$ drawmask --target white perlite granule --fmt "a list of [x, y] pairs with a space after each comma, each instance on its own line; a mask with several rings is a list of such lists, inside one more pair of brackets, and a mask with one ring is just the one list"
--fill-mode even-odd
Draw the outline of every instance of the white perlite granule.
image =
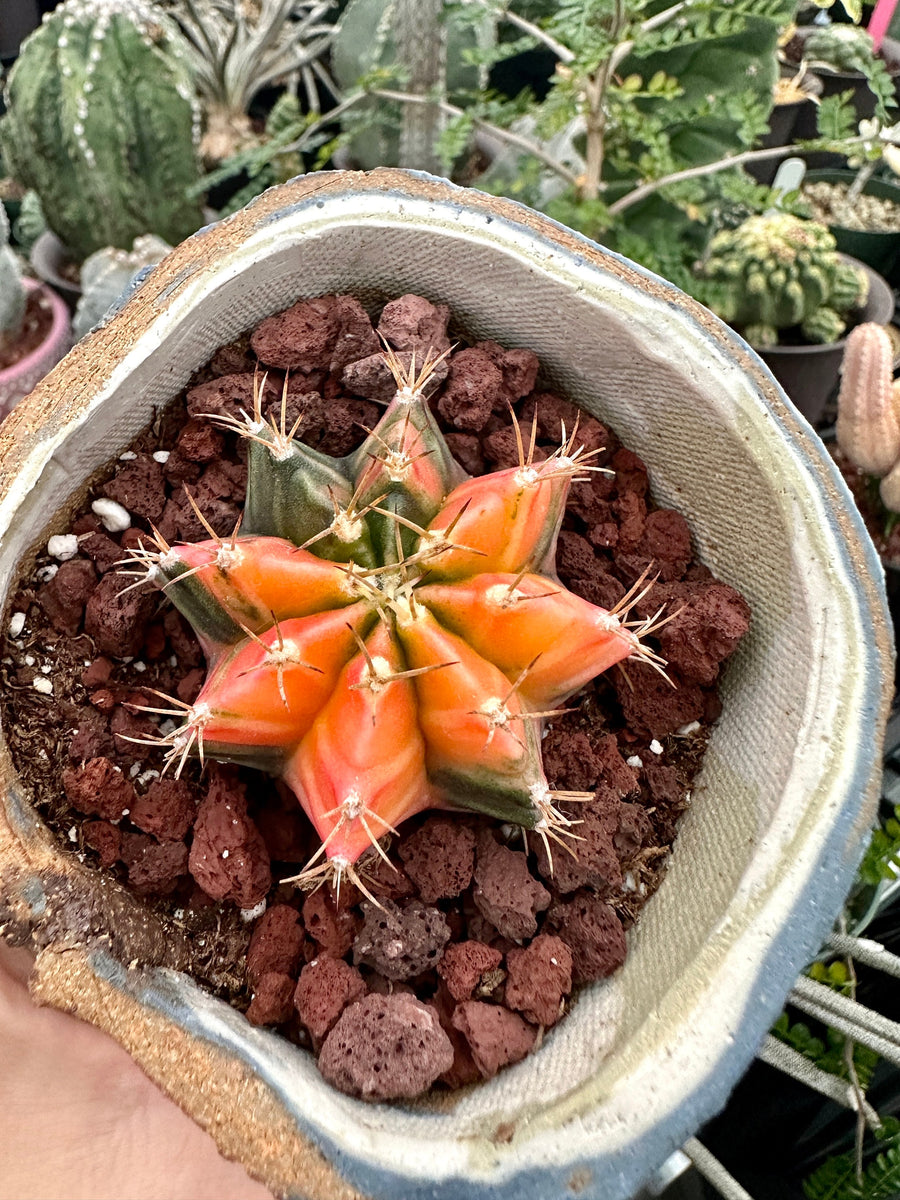
[[61, 561], [71, 560], [78, 553], [78, 540], [76, 535], [72, 534], [66, 535], [54, 535], [49, 538], [47, 546], [47, 551], [50, 556]]
[[260, 902], [251, 908], [239, 910], [242, 921], [249, 923], [264, 914], [267, 904], [265, 897]]
[[53, 685], [51, 680], [44, 676], [36, 676], [33, 681], [33, 686], [36, 691], [45, 695], [51, 695], [53, 692]]
[[642, 759], [636, 755], [626, 758], [626, 764], [630, 767], [637, 769], [641, 769], [644, 765]]
[[652, 753], [656, 755], [661, 755], [663, 752], [663, 747], [657, 739], [653, 739], [650, 743], [649, 748]]
[[8, 629], [10, 637], [16, 639], [23, 632], [26, 621], [26, 614], [23, 612], [15, 612], [11, 617]]
[[123, 506], [108, 498], [99, 498], [93, 502], [91, 506], [92, 510], [100, 519], [105, 528], [111, 532], [122, 532], [131, 526], [131, 517], [129, 513]]
[[153, 453], [152, 457], [154, 461], [162, 465], [166, 464], [169, 458], [170, 452], [165, 450], [159, 450]]

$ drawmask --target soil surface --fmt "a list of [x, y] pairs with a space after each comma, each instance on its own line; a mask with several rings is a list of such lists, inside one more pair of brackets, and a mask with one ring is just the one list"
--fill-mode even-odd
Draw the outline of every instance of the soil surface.
[[[191, 704], [206, 675], [203, 654], [191, 628], [159, 593], [123, 578], [117, 565], [154, 524], [169, 542], [207, 537], [186, 496], [186, 486], [217, 534], [230, 534], [241, 511], [246, 481], [246, 444], [200, 415], [249, 409], [257, 360], [270, 369], [266, 406], [273, 410], [288, 372], [288, 423], [300, 418], [298, 437], [329, 455], [344, 455], [360, 443], [394, 390], [371, 321], [352, 297], [323, 297], [294, 306], [215, 354], [210, 363], [96, 482], [80, 515], [39, 557], [6, 613], [1, 705], [14, 760], [38, 810], [66, 850], [135, 891], [190, 945], [193, 977], [247, 1015], [317, 1054], [322, 1071], [337, 1088], [368, 1098], [409, 1098], [434, 1085], [455, 1087], [489, 1077], [534, 1049], [583, 984], [615, 972], [626, 956], [626, 932], [661, 879], [719, 705], [719, 670], [749, 626], [746, 601], [694, 559], [689, 529], [681, 514], [654, 505], [647, 466], [596, 419], [581, 413], [578, 436], [608, 470], [572, 487], [557, 551], [557, 574], [570, 590], [607, 609], [615, 605], [649, 565], [659, 580], [635, 608], [640, 619], [664, 606], [676, 614], [650, 644], [668, 661], [671, 684], [640, 662], [600, 677], [567, 702], [571, 711], [550, 721], [543, 742], [544, 770], [553, 789], [592, 793], [590, 801], [561, 806], [579, 824], [574, 856], [556, 848], [552, 863], [537, 838], [472, 814], [427, 813], [406, 823], [386, 851], [396, 870], [377, 864], [366, 879], [377, 905], [345, 882], [338, 898], [328, 886], [307, 894], [278, 881], [296, 872], [318, 848], [311, 826], [288, 788], [258, 771], [190, 760], [179, 780], [161, 774], [162, 754], [140, 741], [166, 731], [168, 718], [139, 711], [159, 704], [157, 690]], [[579, 414], [569, 402], [541, 386], [538, 360], [530, 350], [459, 340], [429, 399], [453, 452], [471, 475], [518, 463], [511, 408], [528, 431], [536, 423], [538, 459], [555, 451]], [[449, 310], [409, 295], [387, 304], [376, 329], [401, 355], [450, 347]]]
[[47, 338], [52, 327], [53, 315], [50, 305], [42, 291], [36, 291], [28, 296], [23, 324], [21, 331], [10, 344], [6, 343], [2, 334], [0, 334], [0, 371], [8, 369], [27, 357], [40, 347]]
[[900, 204], [890, 199], [862, 193], [852, 203], [848, 199], [848, 184], [817, 181], [804, 184], [802, 191], [803, 199], [809, 203], [812, 218], [820, 223], [860, 231], [887, 232], [900, 232]]

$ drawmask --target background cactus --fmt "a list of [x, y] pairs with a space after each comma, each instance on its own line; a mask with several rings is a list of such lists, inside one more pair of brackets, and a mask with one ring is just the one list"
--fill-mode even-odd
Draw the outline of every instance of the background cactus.
[[203, 224], [198, 200], [187, 200], [187, 189], [200, 179], [195, 143], [199, 130], [191, 79], [179, 30], [158, 8], [144, 0], [65, 0], [24, 43], [9, 78], [6, 94], [7, 114], [0, 124], [0, 145], [16, 180], [38, 193], [48, 225], [79, 260], [107, 245], [129, 249], [137, 236], [152, 232], [176, 244]]
[[80, 274], [81, 292], [73, 321], [73, 329], [76, 339], [80, 339], [99, 323], [120, 297], [137, 274], [157, 264], [173, 247], [153, 234], [136, 238], [131, 251], [108, 247], [95, 252], [83, 263]]
[[243, 421], [219, 419], [248, 439], [248, 493], [242, 528], [230, 537], [171, 547], [161, 539], [134, 554], [138, 582], [159, 585], [194, 626], [208, 658], [208, 676], [195, 704], [150, 710], [180, 715], [183, 724], [160, 740], [178, 771], [191, 753], [263, 767], [285, 778], [314, 824], [322, 845], [299, 879], [359, 877], [354, 865], [381, 837], [410, 815], [433, 806], [477, 810], [558, 840], [571, 822], [555, 809], [541, 762], [541, 724], [570, 693], [613, 664], [634, 655], [659, 663], [639, 640], [654, 621], [629, 628], [625, 611], [645, 585], [641, 580], [613, 613], [570, 594], [554, 576], [555, 547], [570, 482], [592, 470], [574, 432], [548, 460], [535, 462], [520, 437], [520, 466], [470, 480], [452, 456], [422, 395], [434, 363], [406, 374], [395, 355], [387, 354], [398, 385], [395, 397], [360, 449], [337, 461], [296, 441], [284, 423], [264, 422], [259, 401], [266, 381], [257, 380], [255, 411]]
[[10, 228], [5, 209], [0, 203], [0, 349], [13, 342], [19, 333], [24, 318], [26, 303], [26, 296], [17, 259], [9, 244]]
[[880, 491], [882, 502], [889, 511], [900, 514], [900, 381], [893, 381], [893, 346], [883, 327], [866, 322], [852, 331], [847, 340], [843, 363], [836, 430], [838, 444], [853, 464], [866, 473], [881, 478]]
[[822, 66], [837, 72], [856, 72], [867, 74], [871, 71], [875, 58], [872, 38], [864, 28], [846, 24], [832, 24], [814, 30], [804, 44], [804, 58], [814, 66]]
[[735, 229], [722, 231], [712, 239], [708, 258], [702, 270], [703, 299], [721, 318], [741, 331], [752, 344], [763, 347], [777, 344], [779, 331], [797, 326], [805, 338], [813, 343], [838, 340], [846, 327], [846, 314], [864, 303], [868, 292], [868, 279], [863, 271], [838, 257], [835, 240], [826, 227], [783, 213], [750, 217]]

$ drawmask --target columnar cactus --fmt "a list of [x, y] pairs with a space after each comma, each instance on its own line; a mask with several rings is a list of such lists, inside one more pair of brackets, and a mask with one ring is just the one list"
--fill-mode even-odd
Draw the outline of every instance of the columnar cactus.
[[153, 232], [174, 245], [203, 224], [198, 200], [187, 199], [187, 190], [200, 179], [195, 143], [199, 128], [191, 81], [178, 28], [148, 0], [65, 0], [25, 42], [10, 74], [6, 94], [7, 115], [0, 123], [0, 144], [12, 175], [39, 195], [47, 223], [79, 261], [106, 245], [129, 249], [136, 237]]
[[398, 386], [394, 399], [358, 451], [337, 461], [294, 440], [293, 431], [261, 417], [258, 383], [255, 411], [242, 422], [220, 418], [248, 440], [248, 493], [242, 528], [229, 537], [170, 547], [160, 536], [133, 557], [139, 579], [160, 586], [192, 623], [208, 656], [208, 677], [195, 703], [149, 710], [180, 715], [181, 726], [161, 739], [178, 772], [191, 753], [258, 766], [281, 775], [297, 796], [322, 841], [300, 881], [360, 876], [354, 864], [405, 818], [431, 806], [475, 810], [558, 840], [572, 823], [556, 810], [541, 764], [541, 725], [574, 690], [616, 663], [635, 655], [658, 666], [660, 661], [640, 640], [655, 622], [628, 625], [627, 610], [647, 588], [642, 579], [614, 612], [607, 612], [568, 592], [554, 576], [555, 547], [570, 483], [593, 469], [574, 432], [547, 461], [537, 461], [520, 436], [520, 466], [471, 479], [454, 460], [422, 394], [435, 362], [406, 372], [391, 351], [386, 352]]
[[763, 347], [777, 344], [779, 331], [797, 326], [809, 342], [824, 343], [838, 340], [846, 329], [845, 315], [865, 302], [869, 283], [863, 271], [838, 257], [834, 238], [825, 226], [782, 213], [751, 217], [735, 229], [720, 232], [712, 239], [709, 256], [702, 273], [710, 290], [704, 299], [721, 318], [739, 330], [752, 344]]
[[880, 490], [882, 501], [890, 511], [900, 513], [900, 381], [893, 381], [893, 345], [882, 326], [866, 323], [853, 330], [849, 336], [844, 354], [836, 431], [838, 443], [851, 462], [862, 470], [881, 479]]
[[10, 227], [4, 207], [0, 203], [0, 349], [14, 341], [21, 327], [25, 312], [26, 296], [17, 259], [9, 244]]

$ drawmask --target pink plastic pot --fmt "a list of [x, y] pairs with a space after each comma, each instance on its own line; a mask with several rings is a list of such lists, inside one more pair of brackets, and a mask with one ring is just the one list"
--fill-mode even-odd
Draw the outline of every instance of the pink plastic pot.
[[48, 336], [33, 352], [9, 368], [0, 370], [0, 418], [4, 417], [23, 397], [30, 393], [37, 384], [62, 358], [71, 346], [71, 336], [69, 312], [63, 300], [51, 289], [38, 281], [26, 278], [23, 282], [28, 296], [38, 292], [51, 310], [52, 322]]

